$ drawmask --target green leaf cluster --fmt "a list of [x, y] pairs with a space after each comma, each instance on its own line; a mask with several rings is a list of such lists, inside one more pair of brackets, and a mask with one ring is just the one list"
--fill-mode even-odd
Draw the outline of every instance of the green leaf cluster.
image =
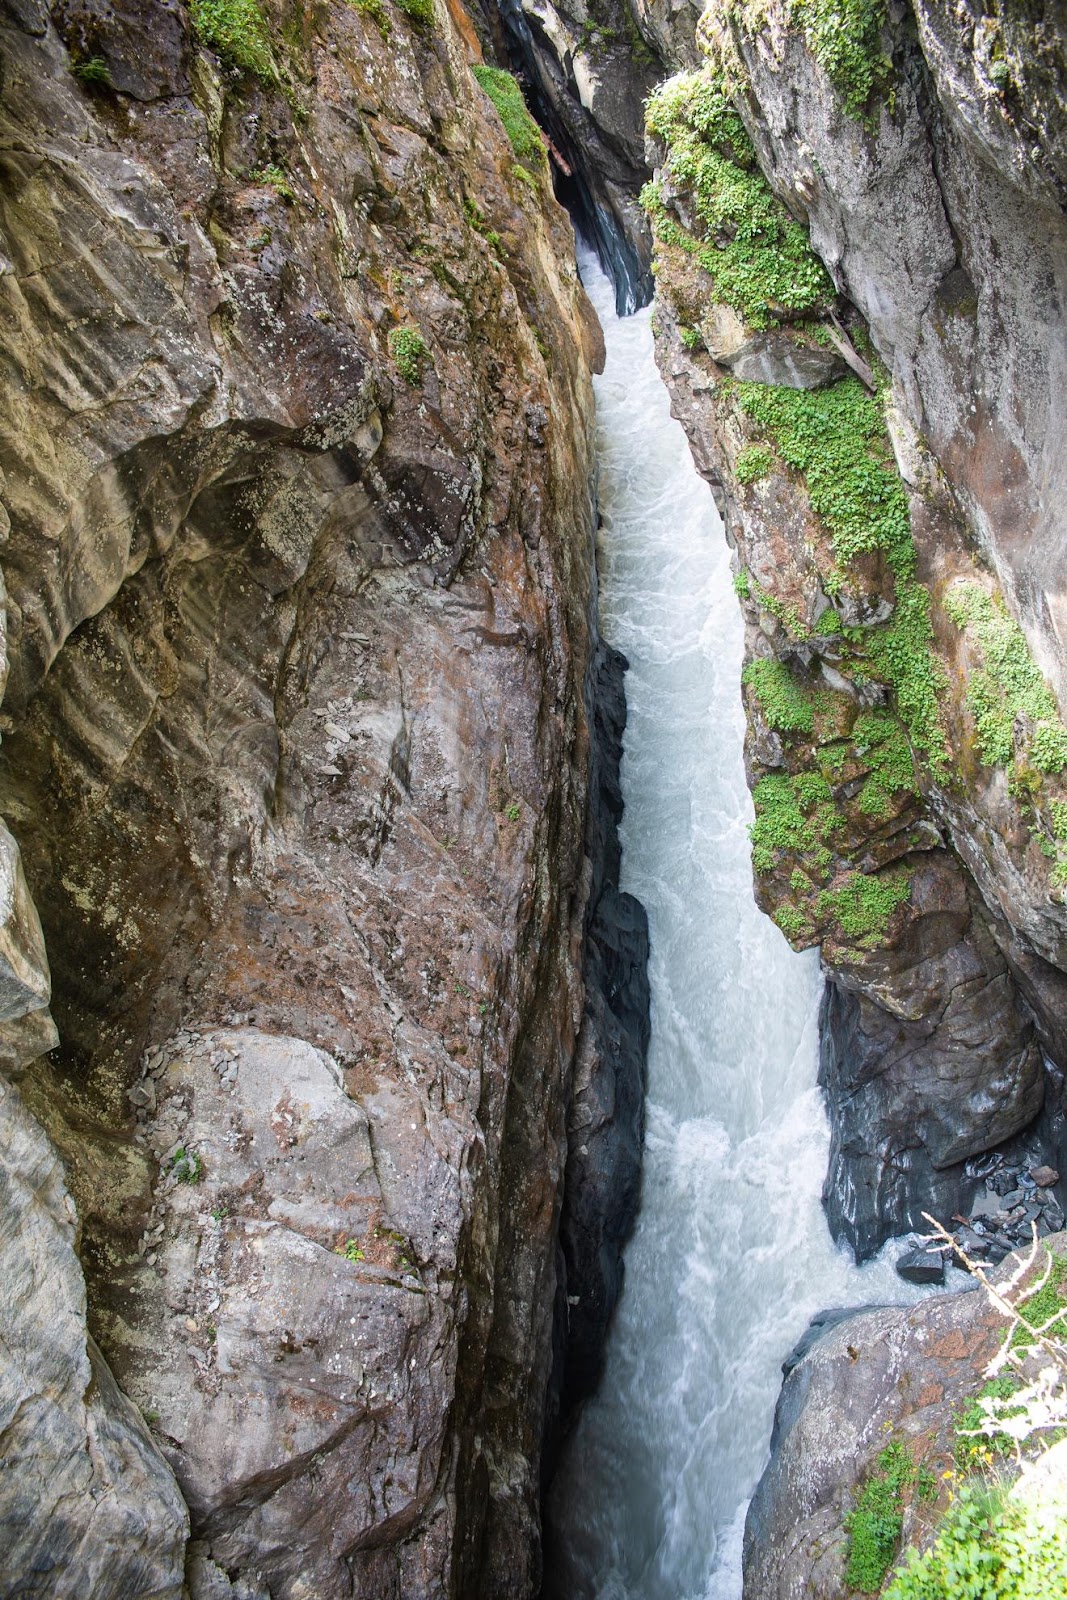
[[760, 658], [749, 662], [742, 672], [742, 682], [752, 688], [768, 726], [778, 731], [812, 733], [814, 728], [814, 714], [813, 697], [794, 677], [784, 662], [774, 658]]
[[896, 602], [891, 619], [879, 628], [841, 630], [881, 680], [894, 689], [897, 709], [914, 746], [924, 754], [936, 776], [947, 772], [947, 755], [938, 707], [945, 685], [933, 653], [929, 594], [915, 576], [915, 557], [906, 492], [893, 463], [880, 402], [852, 376], [821, 390], [810, 391], [746, 382], [735, 384], [736, 404], [767, 436], [784, 462], [802, 474], [812, 508], [830, 533], [835, 560], [841, 567], [869, 552], [882, 552], [895, 577]]
[[780, 853], [786, 851], [818, 857], [829, 839], [842, 828], [844, 819], [835, 804], [829, 784], [817, 773], [806, 772], [793, 777], [779, 773], [768, 774], [756, 784], [752, 794], [756, 815], [750, 828], [753, 868], [759, 874], [770, 872], [776, 864]]
[[1046, 1600], [1067, 1594], [1067, 1519], [978, 1486], [967, 1485], [950, 1508], [930, 1549], [921, 1554], [911, 1548], [887, 1589], [885, 1600]]
[[[492, 101], [500, 117], [516, 157], [521, 161], [531, 160], [539, 164], [544, 163], [545, 153], [543, 140], [539, 127], [527, 108], [519, 84], [512, 74], [500, 68], [476, 64], [471, 70], [476, 79]], [[413, 5], [418, 0], [409, 0]]]
[[416, 386], [421, 383], [423, 366], [429, 354], [424, 338], [418, 329], [407, 325], [391, 329], [388, 339], [390, 353], [399, 373], [409, 385]]
[[697, 72], [677, 75], [655, 90], [646, 109], [646, 129], [666, 144], [666, 171], [691, 193], [700, 236], [690, 233], [667, 211], [662, 184], [646, 184], [641, 197], [658, 238], [693, 255], [713, 280], [716, 296], [734, 308], [753, 328], [766, 328], [831, 303], [835, 292], [823, 265], [810, 246], [806, 232], [776, 198], [761, 171], [745, 126], [710, 67]]
[[845, 1520], [845, 1529], [849, 1536], [845, 1582], [849, 1589], [872, 1594], [878, 1590], [893, 1561], [902, 1529], [905, 1490], [917, 1481], [916, 1467], [903, 1443], [893, 1442], [879, 1453], [875, 1470], [866, 1480], [855, 1507]]
[[945, 611], [981, 653], [982, 665], [968, 680], [967, 704], [975, 723], [976, 752], [986, 766], [1007, 767], [1016, 755], [1015, 721], [1020, 716], [1033, 726], [1032, 736], [1018, 754], [1043, 773], [1056, 774], [1067, 768], [1067, 734], [1054, 697], [1033, 658], [1020, 627], [1008, 613], [1002, 601], [973, 583], [959, 583], [946, 595]]
[[870, 770], [858, 797], [858, 809], [865, 815], [877, 820], [884, 820], [891, 814], [893, 797], [900, 793], [918, 794], [912, 749], [903, 727], [898, 719], [883, 711], [872, 711], [860, 715], [851, 733], [857, 754], [867, 762]]
[[875, 94], [887, 89], [893, 66], [880, 45], [887, 14], [886, 0], [795, 0], [790, 13], [792, 24], [803, 32], [807, 46], [842, 97], [846, 112], [853, 117], [859, 116]]
[[897, 907], [909, 898], [911, 887], [910, 875], [905, 870], [897, 869], [876, 875], [850, 871], [836, 887], [823, 891], [818, 898], [816, 909], [820, 918], [832, 918], [846, 939], [864, 949], [876, 948], [884, 940], [890, 919]]
[[190, 11], [194, 28], [201, 40], [234, 65], [253, 74], [267, 84], [278, 84], [280, 77], [267, 21], [256, 0], [191, 0]]
[[739, 484], [747, 485], [765, 477], [772, 471], [774, 460], [773, 454], [767, 447], [755, 444], [747, 446], [739, 453], [734, 466], [734, 475]]

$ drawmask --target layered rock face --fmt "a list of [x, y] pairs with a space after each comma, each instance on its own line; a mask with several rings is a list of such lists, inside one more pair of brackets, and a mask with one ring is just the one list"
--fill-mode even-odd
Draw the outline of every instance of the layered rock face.
[[864, 1256], [932, 1208], [946, 1215], [969, 1206], [977, 1181], [966, 1160], [1029, 1127], [1048, 1084], [1042, 1058], [1063, 1064], [1065, 732], [1057, 700], [1064, 666], [1056, 618], [1064, 496], [1057, 491], [1067, 336], [1062, 312], [1067, 233], [1062, 194], [1063, 25], [1057, 6], [1035, 7], [1022, 18], [926, 4], [884, 15], [834, 57], [813, 22], [795, 22], [789, 8], [710, 5], [699, 29], [711, 63], [650, 113], [662, 365], [700, 467], [718, 488], [739, 553], [738, 586], [748, 623], [749, 764], [757, 811], [754, 857], [757, 896], [795, 944], [821, 943], [828, 974], [823, 1071], [835, 1134], [826, 1196], [832, 1224]]
[[147, 0], [13, 6], [2, 33], [4, 360], [1, 399], [9, 631], [0, 806], [19, 845], [51, 965], [53, 1031], [41, 935], [11, 847], [4, 1060], [21, 1077], [2, 1102], [14, 1129], [1, 1238], [17, 1294], [0, 1426], [26, 1471], [0, 1488], [2, 1593], [178, 1595], [185, 1565], [194, 1597], [526, 1595], [538, 1587], [537, 1467], [549, 1371], [568, 1098], [583, 1004], [580, 962], [590, 876], [584, 861], [592, 545], [589, 359], [596, 359], [595, 321], [575, 277], [571, 231], [540, 157], [521, 169], [492, 103], [469, 72], [476, 39], [466, 14], [421, 5], [245, 10], [237, 28]]

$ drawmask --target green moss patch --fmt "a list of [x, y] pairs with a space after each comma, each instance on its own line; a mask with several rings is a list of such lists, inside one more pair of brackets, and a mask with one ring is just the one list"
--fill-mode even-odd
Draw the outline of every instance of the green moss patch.
[[830, 920], [839, 936], [862, 951], [876, 948], [885, 941], [890, 920], [895, 910], [909, 898], [911, 886], [909, 873], [903, 869], [893, 869], [877, 875], [850, 871], [836, 886], [820, 893], [816, 908], [819, 918]]
[[520, 162], [531, 161], [540, 164], [545, 161], [545, 149], [542, 135], [523, 98], [520, 86], [512, 74], [502, 69], [477, 64], [471, 69], [475, 77], [494, 104], [516, 156]]
[[713, 281], [717, 297], [735, 309], [753, 328], [766, 328], [831, 303], [835, 292], [823, 265], [811, 249], [806, 232], [776, 198], [761, 171], [743, 122], [711, 70], [706, 68], [698, 72], [678, 75], [661, 86], [649, 100], [646, 117], [647, 130], [666, 144], [666, 171], [691, 194], [699, 232], [691, 233], [670, 213], [661, 184], [647, 184], [641, 195], [656, 237], [663, 243], [674, 244], [695, 257]]
[[[1044, 774], [1060, 774], [1067, 766], [1067, 733], [1053, 695], [1034, 660], [1021, 630], [999, 598], [994, 598], [974, 583], [955, 584], [945, 599], [945, 610], [980, 654], [983, 665], [970, 675], [966, 701], [975, 723], [975, 746], [980, 760], [987, 766], [1007, 767], [1017, 756]], [[1018, 748], [1015, 731], [1017, 717], [1032, 729]]]

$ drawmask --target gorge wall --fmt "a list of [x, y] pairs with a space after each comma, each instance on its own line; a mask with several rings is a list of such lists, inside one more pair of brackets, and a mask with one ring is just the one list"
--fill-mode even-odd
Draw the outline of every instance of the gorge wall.
[[[967, 1211], [981, 1182], [973, 1159], [1025, 1132], [1032, 1152], [1054, 1155], [1061, 1139], [1067, 837], [1062, 639], [1064, 279], [1064, 15], [1062, 7], [835, 7], [712, 2], [695, 28], [686, 8], [634, 7], [628, 31], [683, 74], [651, 99], [644, 203], [654, 236], [660, 363], [699, 465], [719, 496], [738, 555], [738, 591], [748, 625], [746, 683], [756, 896], [795, 945], [820, 944], [829, 981], [823, 1026], [823, 1072], [834, 1135], [826, 1202], [833, 1228], [864, 1257], [927, 1211]], [[571, 99], [590, 117], [620, 70], [614, 32], [610, 52], [563, 11], [535, 7], [558, 74], [568, 69]]]
[[[584, 926], [593, 917], [615, 1005], [627, 962], [642, 963], [640, 912], [611, 902], [611, 741], [597, 769], [601, 810], [586, 805], [595, 692], [590, 368], [601, 348], [536, 129], [483, 77], [477, 27], [458, 4], [172, 6], [151, 0], [11, 0], [0, 33], [4, 350], [0, 392], [7, 615], [0, 806], [3, 816], [3, 1180], [0, 1233], [7, 1285], [0, 1396], [0, 1593], [23, 1596], [370, 1597], [536, 1593], [540, 1456], [553, 1364], [559, 1222], [569, 1123], [591, 1121], [599, 1053], [618, 1054], [610, 1001], [590, 985], [592, 1019], [583, 1024]], [[621, 1115], [613, 1166], [635, 1141]], [[601, 1316], [613, 1295], [608, 1239]], [[572, 1096], [579, 1035], [584, 1102]]]

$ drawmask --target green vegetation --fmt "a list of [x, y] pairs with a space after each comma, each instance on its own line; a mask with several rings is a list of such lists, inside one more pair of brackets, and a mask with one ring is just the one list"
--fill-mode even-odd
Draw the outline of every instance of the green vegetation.
[[738, 114], [710, 69], [678, 75], [659, 87], [647, 102], [646, 127], [667, 146], [666, 172], [691, 191], [701, 237], [689, 233], [668, 211], [661, 184], [646, 184], [641, 197], [658, 240], [693, 255], [713, 280], [716, 296], [734, 308], [753, 328], [765, 328], [831, 303], [835, 292], [821, 262], [811, 249], [807, 234], [775, 197], [761, 171], [751, 141]]
[[255, 75], [267, 84], [277, 84], [280, 79], [267, 21], [256, 0], [191, 0], [190, 10], [194, 28], [201, 40], [232, 64]]
[[[749, 574], [746, 568], [742, 568], [733, 576], [732, 583], [735, 594], [742, 600], [748, 600], [751, 594]], [[1067, 820], [1067, 812], [1064, 819]]]
[[704, 340], [698, 329], [683, 326], [679, 328], [679, 335], [684, 348], [690, 351], [696, 351], [704, 348]]
[[1049, 1267], [1048, 1276], [1043, 1285], [1026, 1298], [1019, 1301], [1015, 1307], [1024, 1325], [1015, 1328], [1012, 1338], [1012, 1348], [1019, 1350], [1027, 1350], [1035, 1342], [1027, 1330], [1051, 1324], [1046, 1331], [1052, 1338], [1067, 1339], [1067, 1317], [1057, 1317], [1057, 1313], [1067, 1311], [1067, 1259], [1061, 1257], [1051, 1258], [1046, 1251]]
[[859, 811], [876, 820], [884, 820], [892, 813], [892, 798], [899, 793], [918, 794], [911, 747], [901, 723], [894, 717], [884, 711], [871, 711], [860, 716], [851, 732], [856, 751], [868, 764], [870, 771], [858, 798]]
[[500, 117], [509, 140], [519, 162], [532, 161], [539, 166], [545, 161], [545, 149], [540, 129], [526, 106], [520, 87], [514, 76], [505, 70], [489, 66], [477, 65], [471, 69], [476, 79], [492, 101]]
[[295, 204], [297, 197], [284, 170], [277, 165], [271, 164], [262, 168], [250, 171], [248, 175], [251, 182], [272, 188], [287, 204]]
[[767, 447], [759, 445], [748, 445], [740, 452], [735, 463], [735, 477], [740, 484], [747, 485], [765, 477], [771, 472], [774, 462], [773, 454]]
[[818, 898], [815, 908], [819, 917], [833, 920], [846, 940], [864, 950], [876, 948], [884, 940], [892, 913], [910, 896], [910, 877], [906, 870], [896, 869], [877, 875], [849, 871], [837, 887], [823, 891]]
[[203, 1175], [203, 1161], [196, 1152], [181, 1146], [174, 1152], [169, 1164], [170, 1170], [179, 1183], [194, 1184], [200, 1181]]
[[426, 28], [432, 27], [435, 19], [434, 15], [433, 0], [396, 0], [400, 10], [419, 27]]
[[748, 662], [742, 673], [742, 682], [752, 688], [768, 726], [778, 731], [812, 733], [814, 726], [814, 714], [811, 694], [798, 683], [785, 663], [773, 658], [762, 658]]
[[885, 1446], [877, 1458], [875, 1471], [867, 1478], [854, 1509], [844, 1521], [849, 1536], [846, 1583], [850, 1589], [872, 1594], [878, 1590], [894, 1558], [901, 1533], [906, 1490], [913, 1489], [922, 1498], [933, 1498], [937, 1488], [930, 1472], [915, 1466], [905, 1446], [898, 1441]]
[[[1004, 604], [973, 583], [955, 584], [945, 600], [945, 610], [981, 654], [982, 666], [970, 676], [966, 701], [974, 721], [977, 754], [984, 765], [1007, 767], [1017, 754], [1043, 774], [1061, 773], [1067, 766], [1067, 729], [1060, 718], [1056, 701], [1032, 656], [1021, 629], [1009, 615]], [[1016, 752], [1016, 719], [1034, 728]]]
[[886, 1591], [886, 1600], [1047, 1600], [1067, 1593], [1067, 1521], [995, 1491], [968, 1484], [947, 1512], [933, 1546], [921, 1555], [911, 1548]]
[[80, 60], [72, 60], [70, 68], [71, 74], [80, 82], [88, 86], [99, 87], [110, 87], [112, 80], [106, 60], [100, 55]]
[[807, 772], [794, 777], [778, 773], [770, 774], [759, 781], [752, 792], [756, 816], [750, 829], [753, 867], [758, 874], [773, 870], [781, 852], [789, 851], [812, 856], [843, 826], [843, 818], [834, 803], [830, 786], [819, 774]]
[[1007, 1403], [1019, 1388], [1022, 1380], [1013, 1372], [1004, 1372], [986, 1383], [978, 1393], [962, 1407], [954, 1419], [954, 1459], [958, 1471], [966, 1472], [990, 1465], [994, 1455], [1007, 1456], [1013, 1454], [1013, 1443], [1006, 1434], [989, 1435], [979, 1432], [988, 1415], [980, 1402], [988, 1398]]
[[858, 117], [874, 94], [885, 91], [891, 80], [892, 64], [881, 48], [881, 33], [886, 21], [887, 8], [885, 0], [794, 0], [790, 20], [803, 32], [807, 46], [842, 97], [846, 113]]
[[350, 1238], [343, 1244], [335, 1247], [335, 1252], [350, 1262], [357, 1263], [364, 1260], [364, 1253], [356, 1239]]
[[383, 39], [388, 40], [391, 35], [391, 24], [384, 5], [383, 0], [347, 0], [353, 7], [369, 17], [377, 24]]
[[811, 506], [830, 533], [833, 553], [839, 568], [869, 552], [882, 552], [895, 577], [896, 605], [888, 623], [876, 629], [841, 629], [846, 639], [864, 653], [867, 665], [894, 690], [898, 710], [914, 746], [925, 755], [935, 776], [947, 775], [947, 755], [938, 711], [944, 681], [933, 656], [929, 594], [914, 576], [915, 562], [906, 492], [893, 463], [880, 402], [851, 377], [815, 392], [751, 383], [737, 383], [734, 392], [738, 406], [764, 432], [784, 461], [803, 475]]
[[391, 330], [388, 336], [389, 351], [399, 373], [409, 385], [414, 386], [421, 384], [424, 363], [428, 360], [429, 350], [421, 333], [416, 327], [402, 326]]
[[473, 230], [486, 240], [490, 247], [498, 257], [503, 257], [503, 247], [500, 234], [491, 228], [476, 202], [465, 196], [464, 201], [464, 210], [468, 221]]
[[516, 822], [520, 819], [521, 813], [521, 808], [519, 804], [513, 802], [506, 807], [506, 815], [509, 821]]

